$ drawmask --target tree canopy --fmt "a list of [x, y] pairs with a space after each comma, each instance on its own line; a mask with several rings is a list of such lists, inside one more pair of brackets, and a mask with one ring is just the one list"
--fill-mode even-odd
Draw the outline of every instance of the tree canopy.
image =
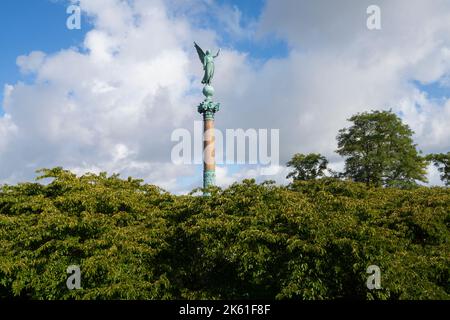
[[[450, 299], [450, 190], [446, 188], [431, 188], [421, 187], [411, 190], [368, 188], [363, 184], [326, 178], [315, 181], [297, 181], [286, 187], [270, 183], [256, 184], [254, 180], [245, 180], [226, 189], [211, 188], [207, 197], [192, 195], [176, 196], [136, 179], [121, 179], [117, 176], [87, 174], [80, 177], [59, 168], [42, 171], [42, 178], [51, 181], [4, 186], [0, 189], [0, 298], [43, 299], [247, 299], [265, 298], [276, 299], [330, 299], [347, 298], [370, 299]], [[381, 290], [370, 290], [366, 287], [367, 267], [375, 264], [381, 268]], [[79, 265], [81, 272], [81, 290], [71, 290], [66, 287], [68, 265]]]
[[357, 182], [363, 182], [368, 185], [381, 186], [390, 186], [407, 187], [415, 185], [417, 181], [426, 182], [426, 171], [427, 161], [421, 156], [412, 140], [413, 131], [405, 124], [401, 120], [397, 115], [390, 111], [374, 111], [357, 114], [348, 120], [353, 123], [350, 127], [340, 130], [337, 137], [338, 143], [337, 154], [346, 157], [344, 176], [348, 177]]
[[292, 178], [295, 180], [314, 180], [324, 176], [325, 174], [325, 170], [327, 169], [328, 161], [325, 157], [321, 155], [316, 153], [306, 155], [302, 154], [295, 154], [291, 160], [287, 163], [287, 167], [292, 167], [293, 171], [288, 174], [287, 179]]

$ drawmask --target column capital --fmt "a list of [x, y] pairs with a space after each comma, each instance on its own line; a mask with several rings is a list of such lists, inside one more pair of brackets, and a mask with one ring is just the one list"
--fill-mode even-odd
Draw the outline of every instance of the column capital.
[[204, 116], [204, 120], [214, 120], [215, 113], [217, 113], [220, 109], [220, 103], [216, 103], [212, 101], [213, 100], [206, 98], [198, 107], [198, 112]]

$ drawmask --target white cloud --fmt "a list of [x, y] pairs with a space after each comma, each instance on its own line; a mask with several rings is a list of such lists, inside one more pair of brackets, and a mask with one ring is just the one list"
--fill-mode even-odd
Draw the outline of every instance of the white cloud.
[[40, 51], [34, 51], [29, 54], [30, 55], [24, 56], [20, 56], [18, 57], [16, 62], [19, 67], [21, 72], [25, 74], [32, 73], [36, 73], [43, 64], [46, 56], [46, 54]]
[[442, 186], [443, 183], [442, 182], [440, 178], [440, 174], [438, 170], [434, 165], [430, 165], [427, 169], [428, 175], [427, 173], [428, 185], [433, 186]]
[[[17, 58], [17, 63], [23, 72], [35, 74], [35, 83], [8, 85], [5, 90], [5, 115], [0, 120], [1, 149], [2, 153], [0, 175], [1, 181], [28, 180], [34, 176], [34, 171], [42, 167], [62, 166], [72, 168], [78, 172], [92, 171], [129, 172], [165, 187], [176, 189], [176, 176], [190, 173], [190, 169], [172, 168], [170, 161], [170, 134], [175, 126], [186, 126], [195, 116], [195, 100], [201, 96], [187, 96], [191, 86], [190, 64], [193, 57], [183, 48], [195, 31], [184, 29], [183, 21], [171, 21], [167, 16], [160, 1], [136, 1], [133, 7], [122, 1], [96, 1], [81, 1], [81, 6], [94, 21], [94, 29], [87, 33], [82, 51], [75, 48], [65, 49], [47, 56], [41, 51]], [[134, 20], [140, 14], [143, 22], [138, 27]]]
[[[5, 87], [5, 114], [0, 120], [0, 180], [9, 182], [33, 178], [34, 170], [42, 167], [63, 166], [80, 172], [97, 171], [119, 172], [161, 185], [175, 192], [187, 190], [186, 184], [180, 185], [180, 177], [198, 183], [200, 179], [192, 166], [176, 166], [171, 164], [171, 132], [179, 126], [191, 130], [194, 120], [200, 119], [195, 107], [201, 100], [201, 85], [191, 79], [201, 77], [201, 67], [192, 46], [194, 40], [206, 47], [217, 48], [218, 34], [212, 30], [199, 29], [190, 16], [200, 17], [210, 2], [143, 0], [128, 1], [112, 0], [81, 0], [81, 6], [93, 21], [94, 27], [86, 36], [83, 48], [68, 48], [55, 53], [34, 52], [16, 59], [21, 72], [35, 75], [36, 81], [30, 84], [19, 83]], [[233, 128], [280, 129], [281, 166], [296, 152], [321, 152], [331, 159], [333, 168], [342, 168], [342, 160], [335, 155], [337, 131], [347, 125], [346, 119], [355, 113], [372, 109], [394, 108], [413, 129], [418, 147], [426, 152], [450, 150], [450, 101], [436, 101], [414, 86], [413, 81], [425, 83], [445, 82], [450, 73], [450, 3], [446, 1], [378, 1], [382, 11], [382, 31], [369, 31], [366, 27], [366, 9], [370, 1], [329, 1], [269, 0], [258, 25], [252, 25], [259, 37], [274, 33], [288, 42], [291, 50], [287, 58], [267, 60], [263, 65], [255, 64], [250, 54], [225, 49], [217, 61], [215, 84], [218, 99], [223, 105], [215, 123], [219, 129]], [[272, 179], [284, 184], [288, 169], [282, 167], [272, 176], [261, 176], [261, 168], [243, 167], [237, 173], [225, 168], [217, 168], [217, 182], [223, 186], [248, 177]], [[227, 32], [237, 37], [253, 35], [253, 30], [242, 28], [240, 12], [229, 8], [219, 25], [229, 28]], [[167, 4], [173, 5], [169, 13]]]
[[0, 137], [3, 137], [0, 141], [0, 152], [4, 152], [9, 145], [10, 141], [17, 132], [18, 130], [17, 126], [13, 123], [10, 116], [8, 115], [7, 115], [3, 117], [0, 117]]
[[290, 169], [283, 166], [277, 166], [265, 167], [257, 166], [243, 167], [239, 170], [235, 172], [229, 172], [232, 171], [228, 168], [223, 166], [218, 166], [216, 170], [216, 184], [221, 187], [227, 187], [236, 182], [240, 182], [245, 179], [255, 179], [259, 183], [270, 180], [275, 182], [279, 184], [287, 184], [286, 177], [290, 171]]
[[[428, 152], [450, 149], [450, 119], [448, 115], [448, 101], [434, 101], [411, 83], [415, 80], [425, 83], [438, 82], [450, 74], [448, 51], [450, 44], [450, 3], [446, 1], [435, 1], [431, 3], [424, 1], [377, 1], [381, 8], [383, 30], [370, 32], [366, 27], [366, 9], [371, 1], [307, 1], [287, 0], [281, 1], [269, 0], [260, 25], [260, 33], [275, 31], [289, 42], [293, 49], [287, 61], [281, 61], [277, 67], [270, 70], [272, 62], [268, 63], [262, 72], [268, 72], [263, 78], [271, 79], [270, 97], [264, 96], [261, 100], [268, 101], [274, 111], [268, 118], [271, 122], [278, 111], [291, 116], [283, 117], [285, 134], [281, 142], [286, 146], [282, 154], [286, 160], [295, 150], [290, 146], [296, 146], [297, 151], [308, 152], [315, 150], [332, 157], [336, 147], [335, 138], [338, 129], [348, 125], [345, 121], [351, 114], [372, 109], [392, 109], [397, 112], [403, 111], [403, 120], [409, 124], [416, 133], [415, 137], [420, 149]], [[283, 99], [292, 103], [280, 103]]]

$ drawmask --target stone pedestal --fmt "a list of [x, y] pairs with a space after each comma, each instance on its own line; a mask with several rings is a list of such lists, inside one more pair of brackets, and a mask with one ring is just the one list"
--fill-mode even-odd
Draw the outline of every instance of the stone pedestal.
[[214, 127], [215, 115], [220, 109], [220, 104], [213, 102], [212, 98], [214, 94], [214, 89], [211, 85], [206, 85], [203, 90], [203, 93], [206, 98], [198, 107], [198, 112], [203, 115], [204, 129], [203, 139], [204, 141], [203, 158], [204, 162], [203, 181], [203, 187], [206, 188], [215, 185], [215, 142]]

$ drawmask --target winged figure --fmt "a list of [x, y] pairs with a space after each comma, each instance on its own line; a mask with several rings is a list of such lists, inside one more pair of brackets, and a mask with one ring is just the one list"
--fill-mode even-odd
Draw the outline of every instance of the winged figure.
[[204, 52], [194, 41], [194, 44], [201, 62], [202, 62], [203, 68], [205, 73], [201, 84], [210, 85], [214, 76], [215, 67], [214, 64], [214, 59], [218, 57], [220, 53], [220, 48], [215, 56], [211, 54], [210, 50], [206, 50], [206, 52]]

